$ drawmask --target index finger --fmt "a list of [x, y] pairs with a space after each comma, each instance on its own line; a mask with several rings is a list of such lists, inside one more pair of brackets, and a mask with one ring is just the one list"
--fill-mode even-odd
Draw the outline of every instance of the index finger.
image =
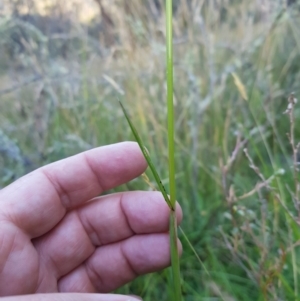
[[124, 142], [94, 149], [57, 162], [41, 168], [23, 177], [0, 191], [0, 220], [4, 219], [14, 223], [18, 227], [24, 231], [32, 238], [42, 235], [54, 227], [63, 217], [67, 210], [74, 208], [95, 197], [107, 190], [127, 182], [141, 174], [147, 167], [145, 160], [136, 142]]

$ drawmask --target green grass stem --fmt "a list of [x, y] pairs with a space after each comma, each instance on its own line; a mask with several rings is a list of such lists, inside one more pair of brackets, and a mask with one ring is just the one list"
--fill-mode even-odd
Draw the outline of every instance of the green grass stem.
[[168, 142], [169, 164], [169, 176], [170, 198], [167, 194], [159, 176], [154, 166], [147, 150], [143, 143], [128, 114], [121, 102], [120, 103], [121, 107], [133, 134], [145, 158], [161, 192], [170, 209], [170, 222], [169, 227], [171, 251], [172, 278], [173, 282], [173, 297], [174, 301], [182, 301], [180, 270], [179, 255], [177, 241], [177, 237], [176, 206], [175, 162], [174, 123], [173, 87], [173, 46], [172, 23], [172, 0], [166, 0], [166, 23], [167, 39], [166, 43], [167, 47], [167, 97], [168, 119]]
[[[173, 28], [172, 24], [173, 18], [173, 0], [166, 0], [166, 31], [167, 69], [167, 97], [168, 119], [168, 137], [169, 171], [169, 178], [170, 200], [172, 206], [175, 210], [176, 199], [176, 195], [175, 170], [175, 153], [174, 130], [174, 115], [173, 92]], [[169, 229], [170, 233], [171, 257], [171, 261], [173, 281], [174, 301], [181, 301], [182, 299], [181, 289], [180, 266], [178, 250], [177, 239], [177, 231], [176, 214], [176, 210], [170, 212], [170, 225]]]
[[175, 178], [175, 154], [174, 131], [174, 117], [173, 94], [173, 45], [172, 22], [173, 15], [172, 8], [172, 0], [166, 0], [166, 31], [167, 33], [166, 38], [167, 44], [166, 42], [167, 48], [167, 97], [168, 119], [168, 141], [169, 163], [169, 175], [170, 197], [171, 203], [174, 207], [176, 201]]

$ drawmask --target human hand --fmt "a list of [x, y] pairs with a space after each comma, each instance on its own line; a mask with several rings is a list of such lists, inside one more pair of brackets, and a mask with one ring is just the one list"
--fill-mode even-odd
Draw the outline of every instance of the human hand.
[[[147, 165], [136, 143], [125, 142], [94, 149], [41, 168], [23, 177], [0, 191], [0, 296], [18, 296], [6, 299], [10, 301], [17, 300], [72, 301], [80, 300], [93, 301], [121, 301], [136, 300], [132, 297], [99, 293], [108, 293], [140, 275], [162, 269], [170, 264], [168, 227], [169, 209], [159, 192], [124, 192], [97, 197], [102, 192], [127, 182], [141, 174], [145, 170]], [[177, 215], [179, 223], [183, 215], [178, 205]]]

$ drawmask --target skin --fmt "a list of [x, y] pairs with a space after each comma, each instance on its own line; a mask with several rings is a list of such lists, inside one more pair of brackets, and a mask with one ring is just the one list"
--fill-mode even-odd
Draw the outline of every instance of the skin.
[[[134, 297], [106, 294], [131, 281], [139, 275], [163, 269], [170, 264], [168, 227], [169, 219], [169, 209], [160, 193], [135, 191], [99, 196], [103, 192], [130, 181], [145, 171], [147, 165], [137, 144], [132, 142], [125, 142], [94, 149], [43, 167], [23, 177], [0, 191], [0, 295], [3, 301], [23, 300], [28, 301], [38, 300], [49, 301], [88, 300], [111, 301], [123, 301], [136, 300]], [[182, 218], [181, 208], [177, 205], [178, 224]]]

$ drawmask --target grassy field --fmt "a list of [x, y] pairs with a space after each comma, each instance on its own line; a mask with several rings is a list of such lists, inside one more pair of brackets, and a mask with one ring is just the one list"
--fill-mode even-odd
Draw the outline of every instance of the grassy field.
[[[174, 25], [174, 56], [176, 135], [177, 196], [185, 215], [182, 227], [190, 243], [181, 235], [184, 251], [181, 262], [182, 270], [182, 286], [185, 301], [284, 300], [300, 300], [300, 185], [297, 148], [300, 140], [300, 106], [295, 100], [300, 94], [300, 9], [296, 4], [287, 8], [280, 1], [228, 0], [203, 1], [191, 0], [179, 0], [175, 2]], [[25, 19], [22, 11], [13, 15], [6, 13], [0, 16], [0, 188], [26, 173], [42, 165], [97, 146], [133, 139], [130, 129], [118, 105], [118, 98], [125, 104], [163, 179], [168, 179], [167, 156], [165, 57], [165, 26], [163, 1], [103, 1], [102, 14], [98, 13], [87, 23], [79, 22], [76, 10], [66, 13], [63, 7], [57, 5], [49, 8], [48, 14], [39, 21], [38, 10], [25, 11], [34, 17]], [[145, 301], [170, 300], [169, 269], [159, 273], [143, 276], [118, 291], [124, 293], [132, 293], [142, 296]], [[152, 189], [140, 178], [116, 190]]]

